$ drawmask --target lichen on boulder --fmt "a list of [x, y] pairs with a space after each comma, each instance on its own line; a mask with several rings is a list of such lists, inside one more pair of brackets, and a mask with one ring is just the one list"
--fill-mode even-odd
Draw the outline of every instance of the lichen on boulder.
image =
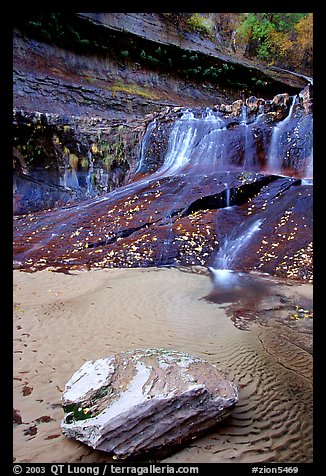
[[197, 357], [181, 352], [159, 349], [148, 349], [127, 351], [98, 360], [86, 362], [68, 381], [62, 396], [64, 415], [61, 426], [65, 436], [79, 440], [95, 449], [101, 450], [121, 459], [130, 458], [179, 445], [202, 434], [228, 416], [232, 408], [238, 401], [238, 394], [236, 386], [225, 378], [224, 373], [213, 365]]

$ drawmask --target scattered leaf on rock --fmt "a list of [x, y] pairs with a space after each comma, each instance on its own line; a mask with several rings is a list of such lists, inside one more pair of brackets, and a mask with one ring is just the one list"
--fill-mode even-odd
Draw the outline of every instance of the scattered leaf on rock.
[[60, 434], [52, 434], [54, 435], [50, 435], [44, 439], [48, 440], [57, 438], [61, 436]]
[[42, 416], [36, 419], [36, 422], [39, 423], [46, 423], [52, 421], [54, 421], [54, 419], [49, 416], [45, 415], [47, 416]]
[[37, 430], [38, 431], [36, 426], [32, 426], [28, 428], [24, 431], [24, 435], [27, 436], [25, 435], [33, 436], [37, 434]]
[[14, 409], [13, 410], [13, 423], [20, 424], [22, 424], [22, 419], [20, 414], [18, 410]]
[[31, 394], [33, 390], [33, 388], [32, 387], [28, 387], [26, 384], [23, 389], [23, 396], [27, 396]]

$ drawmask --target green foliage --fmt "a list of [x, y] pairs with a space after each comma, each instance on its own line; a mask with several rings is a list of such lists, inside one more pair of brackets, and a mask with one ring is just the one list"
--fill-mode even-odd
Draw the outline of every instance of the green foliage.
[[[290, 63], [289, 59], [298, 48], [298, 44], [300, 44], [300, 33], [296, 27], [310, 15], [304, 13], [249, 13], [245, 15], [244, 20], [237, 31], [241, 42], [246, 46], [246, 55], [252, 57], [256, 56], [260, 59], [271, 62], [286, 60]], [[312, 45], [312, 32], [311, 30], [310, 42]]]
[[309, 13], [306, 17], [302, 18], [295, 26], [296, 40], [294, 44], [293, 53], [292, 57], [294, 61], [306, 67], [312, 66], [313, 58], [313, 44], [312, 40], [313, 36], [313, 14]]
[[119, 125], [117, 128], [117, 134], [113, 140], [115, 140], [110, 144], [105, 142], [99, 146], [98, 144], [97, 148], [101, 150], [102, 159], [101, 159], [105, 169], [108, 172], [113, 168], [119, 164], [127, 162], [125, 151], [124, 143], [122, 139], [120, 134], [123, 129], [123, 125]]
[[125, 159], [124, 145], [120, 138], [113, 144], [113, 147], [114, 159], [118, 161], [119, 162], [124, 161]]
[[185, 72], [186, 76], [198, 76], [198, 75], [200, 71], [199, 69], [193, 68], [186, 68], [188, 69], [184, 69], [184, 74]]
[[266, 86], [266, 82], [262, 80], [255, 78], [257, 77], [252, 77], [251, 80], [254, 86], [259, 87], [261, 87]]
[[[200, 52], [186, 51], [176, 46], [169, 46], [143, 40], [134, 40], [126, 34], [104, 32], [77, 17], [75, 13], [30, 13], [14, 21], [16, 25], [32, 37], [83, 53], [100, 52], [107, 54], [123, 68], [134, 63], [140, 63], [146, 68], [188, 77], [192, 77], [196, 80], [205, 80], [214, 82], [232, 74], [232, 70], [228, 64], [223, 65], [219, 64], [211, 66]], [[216, 43], [216, 50], [221, 51], [221, 46], [233, 52], [290, 68], [302, 65], [312, 68], [312, 13], [161, 13], [163, 18], [171, 27], [171, 22], [181, 37], [187, 30], [211, 37], [209, 38]], [[85, 81], [94, 82], [94, 78], [86, 76]], [[215, 30], [219, 32], [218, 41], [213, 34]]]
[[150, 54], [146, 53], [143, 49], [140, 54], [140, 58], [146, 62], [146, 63], [155, 64], [159, 64], [160, 62], [160, 60]]
[[191, 58], [188, 58], [192, 61], [198, 61], [198, 56], [199, 55], [195, 54], [189, 57]]
[[72, 25], [68, 14], [62, 13], [40, 13], [28, 15], [26, 19], [21, 26], [32, 36], [43, 41], [51, 43], [55, 43], [61, 46], [69, 48], [74, 48], [78, 50], [82, 50], [89, 49], [90, 47], [98, 49], [100, 47], [97, 42], [86, 37]]
[[82, 157], [80, 162], [82, 169], [87, 170], [89, 167], [89, 161], [87, 157]]
[[65, 405], [67, 406], [63, 407], [64, 413], [67, 413], [66, 421], [67, 423], [71, 423], [74, 421], [78, 421], [88, 419], [92, 417], [93, 415], [88, 411], [87, 410], [89, 409], [84, 409], [77, 403], [78, 404]]
[[122, 83], [124, 82], [120, 81], [115, 83], [112, 86], [108, 87], [113, 93], [114, 94], [118, 92], [123, 92], [121, 93], [136, 95], [147, 98], [152, 99], [157, 99], [158, 97], [156, 93], [152, 89], [139, 86], [136, 84]]
[[35, 143], [31, 144], [27, 143], [27, 144], [20, 145], [22, 144], [16, 144], [16, 148], [22, 153], [27, 163], [27, 164], [31, 164], [36, 161], [40, 159], [42, 160], [44, 157], [48, 157], [45, 148], [41, 145], [36, 145]]
[[160, 45], [155, 51], [155, 52], [157, 56], [161, 56], [162, 52]]
[[105, 170], [108, 172], [111, 170], [112, 162], [113, 162], [114, 156], [109, 154], [110, 155], [105, 156], [104, 161], [103, 160]]
[[154, 64], [158, 64], [160, 61], [156, 58], [150, 55], [147, 55], [147, 59], [150, 63]]
[[78, 156], [72, 153], [70, 153], [69, 158], [69, 165], [72, 169], [77, 170], [79, 162], [79, 160]]
[[218, 66], [211, 66], [202, 70], [203, 77], [208, 79], [209, 80], [213, 80], [221, 79], [228, 76], [234, 72], [236, 71], [234, 66], [231, 65], [227, 63], [223, 63], [222, 65]]
[[303, 18], [308, 15], [306, 13], [272, 13], [268, 14], [264, 14], [269, 16], [269, 19], [276, 31], [284, 32], [288, 32], [293, 31], [296, 24]]
[[204, 17], [197, 13], [194, 13], [187, 21], [187, 25], [189, 29], [189, 30], [193, 31], [198, 32], [205, 35], [211, 35], [212, 32], [214, 27], [214, 23], [208, 18]]
[[205, 69], [202, 76], [210, 78], [209, 77], [213, 79], [219, 77], [219, 76], [222, 72], [222, 69], [211, 66], [211, 67]]
[[102, 145], [102, 150], [105, 152], [109, 150], [110, 148], [110, 146], [108, 142], [103, 142]]

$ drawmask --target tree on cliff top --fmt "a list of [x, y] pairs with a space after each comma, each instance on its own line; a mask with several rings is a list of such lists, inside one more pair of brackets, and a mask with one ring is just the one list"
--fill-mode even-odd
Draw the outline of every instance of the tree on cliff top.
[[[293, 70], [298, 70], [308, 74], [312, 73], [313, 35], [313, 13], [162, 13], [163, 18], [167, 21], [172, 23], [182, 37], [187, 31], [208, 38], [215, 44], [216, 48], [235, 55], [248, 57]], [[60, 46], [73, 48], [79, 51], [105, 49], [104, 43], [98, 39], [98, 33], [91, 32], [88, 24], [77, 19], [73, 13], [43, 13], [39, 12], [26, 15], [17, 22], [17, 26], [32, 36], [44, 41], [56, 43]]]
[[309, 74], [312, 72], [313, 32], [313, 13], [307, 13], [185, 13], [171, 14], [173, 13], [161, 14], [175, 25], [182, 35], [185, 30], [190, 31], [209, 38], [217, 44], [217, 48], [229, 53], [247, 57], [294, 70], [298, 69]]
[[243, 20], [238, 30], [238, 41], [244, 48], [244, 55], [253, 58], [257, 57], [259, 59], [278, 66], [285, 66], [291, 68], [312, 71], [313, 13], [249, 13], [243, 15]]

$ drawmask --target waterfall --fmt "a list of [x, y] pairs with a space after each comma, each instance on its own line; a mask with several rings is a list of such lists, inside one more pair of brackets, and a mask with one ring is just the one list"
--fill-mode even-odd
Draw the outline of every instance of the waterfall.
[[92, 153], [90, 149], [87, 153], [87, 155], [89, 166], [86, 178], [87, 192], [88, 195], [91, 195], [93, 190], [93, 187], [92, 178], [94, 174], [94, 168], [93, 166]]
[[257, 219], [243, 234], [232, 237], [227, 237], [222, 245], [219, 250], [215, 260], [215, 268], [219, 269], [228, 270], [232, 269], [235, 261], [239, 254], [251, 238], [255, 232], [259, 230], [262, 223], [264, 219]]
[[164, 163], [158, 171], [159, 175], [164, 177], [178, 174], [185, 170], [190, 162], [194, 173], [199, 165], [202, 173], [204, 168], [212, 167], [212, 162], [219, 158], [220, 163], [222, 159], [221, 152], [221, 139], [223, 138], [222, 131], [225, 125], [224, 120], [211, 110], [206, 110], [204, 117], [195, 117], [192, 111], [187, 111], [175, 122], [171, 132], [168, 149]]
[[138, 165], [135, 171], [135, 174], [141, 171], [142, 168], [145, 162], [147, 147], [150, 138], [153, 131], [156, 127], [156, 119], [153, 120], [153, 121], [149, 123], [146, 130], [142, 140], [141, 142], [140, 155]]
[[240, 279], [240, 275], [232, 270], [235, 261], [238, 257], [239, 253], [243, 251], [246, 245], [250, 240], [254, 233], [258, 231], [264, 219], [258, 219], [251, 224], [244, 233], [238, 236], [236, 233], [234, 237], [227, 237], [221, 247], [220, 247], [214, 263], [214, 267], [210, 267], [208, 268], [212, 274], [214, 279], [214, 283], [218, 288], [226, 290], [239, 290], [243, 285]]
[[255, 144], [253, 138], [252, 130], [247, 121], [247, 107], [244, 105], [242, 109], [240, 125], [244, 127], [244, 156], [243, 165], [244, 169], [250, 171], [254, 169], [255, 163]]
[[[187, 109], [173, 123], [170, 131], [168, 144], [163, 164], [148, 179], [158, 179], [185, 173], [194, 175], [203, 174], [219, 171], [228, 171], [232, 169], [240, 169], [252, 172], [259, 172], [259, 168], [256, 147], [256, 136], [255, 131], [259, 132], [260, 126], [264, 127], [265, 123], [261, 120], [264, 115], [262, 104], [256, 116], [248, 116], [248, 108], [244, 104], [237, 126], [229, 128], [230, 118], [225, 116], [221, 113], [208, 108], [206, 110], [198, 111]], [[282, 149], [288, 145], [286, 133], [287, 133], [296, 101], [296, 97], [292, 95], [288, 115], [273, 128], [267, 158], [267, 168], [270, 173], [280, 173], [283, 165]], [[141, 145], [140, 158], [136, 172], [140, 172], [144, 167], [148, 158], [150, 140], [159, 122], [155, 120], [148, 125]], [[244, 159], [240, 165], [239, 154]], [[307, 139], [305, 147], [310, 147]], [[241, 143], [244, 151], [238, 148]]]
[[230, 207], [231, 201], [231, 193], [230, 189], [227, 184], [225, 184], [226, 186], [226, 207]]
[[249, 169], [249, 165], [250, 159], [248, 155], [249, 155], [249, 142], [251, 142], [251, 133], [249, 127], [247, 123], [247, 110], [246, 106], [242, 106], [242, 120], [240, 121], [240, 125], [244, 126], [244, 160], [243, 165], [244, 163], [244, 167], [247, 171]]
[[92, 153], [90, 149], [87, 153], [87, 157], [89, 165], [89, 168], [92, 169], [93, 169], [93, 166]]
[[[185, 172], [193, 174], [204, 173], [215, 171], [228, 171], [232, 168], [239, 168], [238, 155], [238, 143], [243, 140], [244, 157], [242, 167], [249, 171], [256, 171], [257, 164], [255, 139], [253, 129], [263, 115], [261, 110], [255, 118], [248, 121], [247, 112], [247, 107], [243, 105], [238, 131], [239, 138], [233, 131], [227, 128], [228, 120], [219, 113], [207, 108], [203, 113], [203, 117], [196, 117], [192, 111], [187, 110], [173, 124], [169, 140], [167, 153], [163, 164], [156, 174], [162, 177], [174, 175]], [[187, 167], [191, 162], [191, 170]]]
[[[244, 106], [238, 123], [228, 116], [208, 108], [204, 110], [184, 109], [169, 128], [169, 138], [163, 164], [155, 171], [145, 177], [137, 177], [138, 172], [146, 171], [147, 162], [155, 163], [155, 158], [150, 155], [154, 149], [152, 145], [156, 128], [166, 126], [155, 119], [149, 123], [141, 143], [139, 161], [135, 171], [136, 179], [125, 186], [111, 191], [109, 195], [97, 198], [101, 201], [117, 198], [129, 193], [135, 193], [139, 190], [160, 179], [187, 174], [189, 186], [195, 186], [195, 177], [202, 177], [206, 174], [236, 170], [255, 172], [259, 172], [254, 130], [259, 130], [260, 124], [265, 128], [265, 122], [260, 120], [264, 115], [263, 105], [261, 105], [256, 116], [248, 117], [248, 108]], [[291, 118], [295, 100], [293, 96], [289, 112], [286, 118], [274, 127], [268, 156], [269, 168], [275, 171], [280, 169], [278, 153], [281, 139]], [[225, 194], [227, 206], [232, 204], [232, 192], [227, 184]], [[243, 163], [239, 159], [239, 153], [243, 154]], [[244, 152], [241, 152], [240, 144], [243, 144]]]
[[292, 102], [290, 107], [289, 112], [285, 119], [281, 121], [273, 128], [270, 146], [269, 148], [267, 160], [267, 166], [270, 173], [274, 173], [276, 174], [281, 173], [283, 161], [282, 152], [280, 145], [282, 144], [282, 136], [286, 131], [286, 127], [289, 122], [290, 121], [295, 103], [295, 96], [291, 96]]
[[67, 166], [64, 171], [64, 174], [62, 178], [60, 178], [60, 185], [68, 189], [77, 189], [79, 186], [79, 184], [76, 170], [74, 169], [69, 170]]
[[244, 151], [243, 166], [244, 170], [249, 171], [256, 171], [257, 167], [256, 144], [254, 134], [255, 129], [252, 127], [259, 123], [260, 119], [264, 116], [264, 112], [263, 105], [260, 105], [259, 108], [258, 113], [254, 119], [250, 121], [248, 119], [247, 110], [247, 106], [243, 105], [240, 120], [240, 124], [244, 129]]
[[[254, 133], [255, 127], [259, 128], [259, 123], [265, 112], [260, 108], [257, 115], [249, 118], [247, 106], [243, 105], [238, 127], [229, 129], [227, 125], [231, 122], [229, 118], [209, 108], [199, 111], [187, 109], [183, 110], [181, 115], [174, 121], [170, 130], [166, 153], [163, 164], [151, 175], [140, 179], [129, 187], [135, 190], [148, 185], [151, 181], [187, 173], [189, 178], [188, 185], [194, 185], [194, 176], [198, 177], [214, 172], [228, 172], [233, 169], [240, 169], [249, 171], [258, 172], [256, 148]], [[139, 161], [136, 172], [143, 171], [149, 156], [149, 148], [152, 136], [159, 124], [157, 120], [154, 120], [148, 125], [141, 144]], [[290, 120], [294, 104], [294, 97], [292, 102], [288, 116], [274, 128], [271, 148], [273, 152], [272, 157], [277, 152], [278, 140], [283, 131], [283, 129]], [[227, 183], [225, 195], [227, 207], [231, 206], [232, 199], [230, 187]], [[243, 163], [239, 165], [239, 150], [238, 145], [241, 140], [243, 147]]]
[[229, 177], [230, 173], [231, 172], [227, 171], [226, 176], [226, 181], [224, 184], [225, 188], [226, 208], [230, 207], [231, 205], [231, 190], [230, 186], [228, 182], [229, 182]]
[[307, 160], [307, 162], [305, 172], [305, 178], [313, 178], [313, 149], [311, 149], [311, 151]]
[[165, 160], [158, 172], [159, 176], [170, 176], [181, 172], [190, 161], [190, 156], [195, 146], [197, 133], [196, 121], [192, 112], [187, 111], [179, 120], [175, 122], [174, 126], [171, 133]]

